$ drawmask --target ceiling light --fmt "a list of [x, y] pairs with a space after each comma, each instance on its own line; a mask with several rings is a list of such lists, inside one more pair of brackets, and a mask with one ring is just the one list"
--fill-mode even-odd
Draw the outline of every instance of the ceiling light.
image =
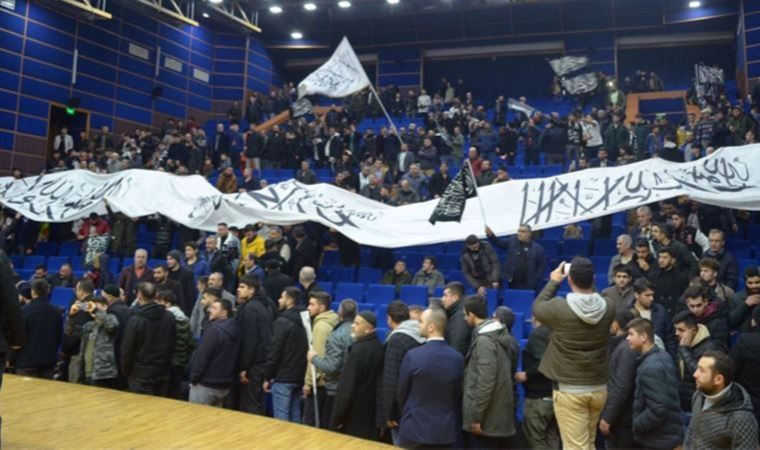
[[214, 4], [218, 4], [222, 3], [223, 0], [209, 0], [210, 3]]
[[341, 8], [348, 8], [351, 6], [351, 2], [346, 0], [343, 0], [338, 2], [338, 6]]
[[275, 5], [271, 6], [270, 6], [269, 10], [271, 13], [276, 14], [282, 13], [283, 9], [279, 6]]
[[295, 31], [291, 33], [291, 37], [292, 39], [299, 40], [303, 38], [303, 36], [301, 32]]
[[304, 7], [307, 11], [313, 11], [317, 9], [317, 8], [316, 4], [309, 2], [308, 2], [303, 5]]
[[203, 18], [208, 18], [210, 17], [208, 13], [204, 12], [202, 14]]
[[697, 0], [693, 0], [695, 1], [690, 1], [688, 5], [691, 8], [698, 8], [701, 6], [701, 2]]
[[394, 5], [394, 4], [398, 4], [400, 0], [387, 0], [388, 3]]

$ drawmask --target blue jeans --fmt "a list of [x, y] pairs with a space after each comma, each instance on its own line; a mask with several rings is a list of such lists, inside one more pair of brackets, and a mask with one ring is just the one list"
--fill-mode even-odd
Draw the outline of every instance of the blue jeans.
[[302, 384], [276, 383], [272, 384], [272, 393], [274, 417], [276, 419], [297, 423], [301, 423], [301, 404]]

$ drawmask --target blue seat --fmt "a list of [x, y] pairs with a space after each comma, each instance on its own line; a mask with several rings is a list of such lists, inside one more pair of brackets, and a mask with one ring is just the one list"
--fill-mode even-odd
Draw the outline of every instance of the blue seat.
[[80, 272], [85, 270], [83, 258], [81, 257], [75, 257], [71, 258], [72, 269], [76, 272]]
[[595, 284], [598, 291], [600, 292], [610, 286], [610, 282], [609, 282], [607, 273], [596, 273], [595, 276]]
[[604, 271], [606, 271], [612, 258], [611, 256], [592, 256], [588, 258], [592, 261], [592, 262], [597, 273], [601, 273]]
[[589, 245], [589, 241], [585, 240], [565, 240], [562, 245], [562, 255], [563, 255], [569, 258], [576, 256], [588, 256]]
[[39, 265], [45, 265], [45, 256], [33, 255], [26, 255], [23, 259], [23, 269], [33, 270]]
[[32, 276], [34, 273], [34, 269], [16, 269], [16, 273], [19, 275], [20, 279], [24, 281], [28, 281]]
[[447, 282], [452, 282], [457, 281], [462, 283], [466, 286], [468, 285], [467, 281], [463, 274], [460, 270], [452, 270], [447, 273], [445, 278]]
[[368, 284], [381, 282], [382, 277], [382, 271], [379, 269], [367, 267], [359, 267], [358, 273], [357, 282]]
[[544, 229], [542, 239], [551, 239], [562, 240], [564, 233], [564, 227], [554, 227], [552, 228]]
[[431, 255], [445, 253], [446, 243], [439, 243], [435, 244], [422, 245], [418, 246], [418, 251], [427, 255]]
[[731, 250], [727, 250], [737, 259], [744, 259], [751, 258], [752, 251], [753, 249], [748, 246], [748, 247], [743, 248], [739, 248]]
[[519, 340], [523, 339], [524, 335], [525, 321], [525, 315], [522, 313], [515, 313], [515, 322], [512, 328], [511, 332], [512, 336]]
[[554, 256], [559, 254], [559, 241], [556, 239], [539, 239], [535, 241], [540, 244], [544, 248], [546, 256]]
[[493, 314], [498, 305], [498, 289], [486, 289], [486, 297], [489, 315]]
[[69, 263], [69, 258], [64, 256], [52, 256], [47, 258], [47, 266], [49, 271], [57, 271], [63, 263]]
[[421, 267], [425, 256], [428, 256], [424, 253], [418, 252], [410, 252], [401, 254], [397, 253], [397, 259], [402, 260], [406, 263], [407, 270], [413, 273]]
[[117, 275], [121, 272], [122, 264], [122, 259], [117, 257], [114, 257], [110, 259], [109, 264], [109, 272], [115, 275]]
[[534, 291], [528, 290], [507, 289], [504, 293], [504, 305], [512, 308], [515, 313], [520, 313], [524, 314], [526, 318], [532, 316], [532, 305], [536, 295]]
[[427, 287], [423, 286], [403, 285], [400, 289], [399, 298], [408, 304], [408, 305], [415, 304], [423, 306], [428, 306], [428, 294]]
[[166, 265], [166, 260], [164, 259], [149, 259], [147, 262], [148, 267], [153, 268], [154, 268], [160, 265]]
[[611, 256], [616, 254], [616, 240], [612, 239], [598, 239], [594, 241], [594, 255], [601, 256]]
[[59, 256], [66, 256], [73, 257], [81, 255], [81, 243], [77, 242], [67, 242], [61, 244], [59, 248]]
[[[373, 312], [374, 314], [376, 311], [376, 307], [374, 304], [366, 303], [359, 303], [357, 304], [358, 310], [358, 312], [368, 310]], [[377, 322], [379, 326], [384, 325], [385, 321], [378, 318]]]
[[37, 243], [35, 249], [35, 253], [39, 255], [50, 256], [55, 255], [58, 249], [58, 247], [56, 243], [46, 241], [42, 241]]
[[339, 264], [339, 252], [337, 251], [326, 251], [324, 252], [323, 253], [323, 257], [322, 264], [325, 265], [335, 265]]
[[59, 307], [63, 309], [68, 309], [72, 299], [74, 298], [74, 288], [56, 287], [52, 290], [50, 301], [52, 305]]
[[358, 303], [362, 302], [364, 297], [364, 284], [360, 283], [354, 283], [340, 282], [336, 284], [335, 293], [335, 300], [339, 302], [345, 299], [349, 298], [354, 300]]
[[338, 283], [351, 283], [355, 281], [355, 274], [356, 270], [355, 267], [334, 267], [331, 272], [331, 281]]
[[364, 295], [367, 302], [375, 305], [386, 304], [396, 299], [395, 286], [391, 285], [369, 284]]
[[454, 241], [456, 242], [451, 242], [447, 243], [446, 248], [446, 253], [451, 254], [459, 255], [462, 251], [464, 249], [465, 245], [464, 241]]
[[451, 270], [455, 270], [460, 269], [460, 256], [457, 254], [439, 254], [435, 255], [436, 261], [436, 267], [438, 270], [443, 272]]

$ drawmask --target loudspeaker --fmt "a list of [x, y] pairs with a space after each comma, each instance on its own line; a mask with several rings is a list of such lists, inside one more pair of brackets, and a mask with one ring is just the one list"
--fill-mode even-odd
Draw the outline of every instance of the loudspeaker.
[[162, 96], [163, 92], [163, 87], [161, 86], [157, 86], [153, 88], [152, 96], [153, 98], [157, 98]]

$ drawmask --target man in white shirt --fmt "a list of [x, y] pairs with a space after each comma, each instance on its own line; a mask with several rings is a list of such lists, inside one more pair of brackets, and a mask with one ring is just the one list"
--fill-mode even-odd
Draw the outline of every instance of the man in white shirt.
[[58, 151], [63, 155], [74, 149], [74, 142], [72, 136], [68, 134], [68, 129], [64, 125], [61, 129], [59, 134], [55, 136], [54, 143], [54, 151]]

